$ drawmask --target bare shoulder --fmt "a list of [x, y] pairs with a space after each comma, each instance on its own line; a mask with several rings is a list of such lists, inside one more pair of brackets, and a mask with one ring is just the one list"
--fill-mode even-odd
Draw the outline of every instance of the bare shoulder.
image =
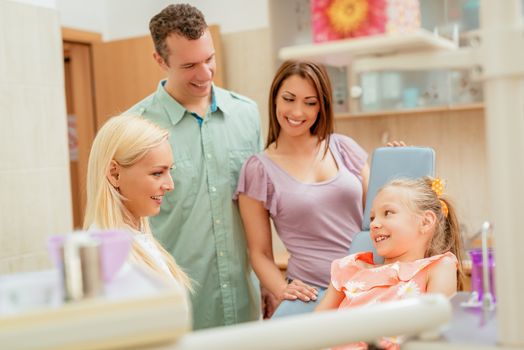
[[457, 259], [451, 256], [445, 256], [433, 263], [428, 272], [428, 285], [427, 290], [428, 292], [441, 293], [450, 296], [456, 292], [457, 286]]
[[445, 256], [435, 262], [430, 268], [430, 273], [435, 274], [455, 274], [457, 270], [457, 262], [456, 258], [447, 255]]

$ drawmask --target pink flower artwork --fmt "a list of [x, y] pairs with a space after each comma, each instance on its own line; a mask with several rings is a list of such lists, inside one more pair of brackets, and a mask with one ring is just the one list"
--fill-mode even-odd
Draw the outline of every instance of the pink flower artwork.
[[373, 35], [389, 32], [405, 32], [420, 27], [420, 10], [418, 0], [311, 0], [313, 39], [315, 43], [341, 39]]

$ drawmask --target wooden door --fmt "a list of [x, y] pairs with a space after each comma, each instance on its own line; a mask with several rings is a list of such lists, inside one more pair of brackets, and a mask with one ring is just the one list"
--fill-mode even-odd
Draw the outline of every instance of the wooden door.
[[86, 178], [87, 166], [90, 149], [95, 132], [95, 125], [90, 50], [90, 45], [81, 43], [64, 41], [63, 45], [65, 87], [68, 127], [72, 202], [73, 208], [73, 224], [75, 229], [81, 228], [85, 211], [86, 195]]

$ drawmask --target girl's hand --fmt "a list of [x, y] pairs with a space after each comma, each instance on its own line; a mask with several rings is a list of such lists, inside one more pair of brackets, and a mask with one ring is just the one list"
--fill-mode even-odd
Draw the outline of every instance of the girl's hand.
[[387, 147], [405, 147], [406, 145], [404, 141], [399, 141], [393, 140], [395, 141], [391, 141], [386, 144]]
[[304, 301], [316, 300], [317, 298], [318, 292], [316, 288], [308, 285], [297, 279], [295, 279], [288, 283], [285, 287], [281, 294], [281, 300], [296, 300], [298, 299]]

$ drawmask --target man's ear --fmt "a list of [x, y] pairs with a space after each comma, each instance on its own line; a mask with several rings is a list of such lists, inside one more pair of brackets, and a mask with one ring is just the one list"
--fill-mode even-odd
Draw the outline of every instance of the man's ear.
[[422, 215], [421, 230], [423, 233], [432, 232], [432, 230], [435, 226], [437, 220], [437, 216], [434, 212], [430, 210], [425, 210]]
[[153, 57], [155, 61], [159, 66], [159, 67], [165, 71], [168, 70], [169, 67], [167, 63], [160, 54], [158, 54], [155, 50], [153, 53]]
[[120, 167], [118, 163], [114, 160], [111, 160], [110, 164], [107, 170], [106, 176], [108, 180], [114, 188], [119, 188], [119, 183]]

